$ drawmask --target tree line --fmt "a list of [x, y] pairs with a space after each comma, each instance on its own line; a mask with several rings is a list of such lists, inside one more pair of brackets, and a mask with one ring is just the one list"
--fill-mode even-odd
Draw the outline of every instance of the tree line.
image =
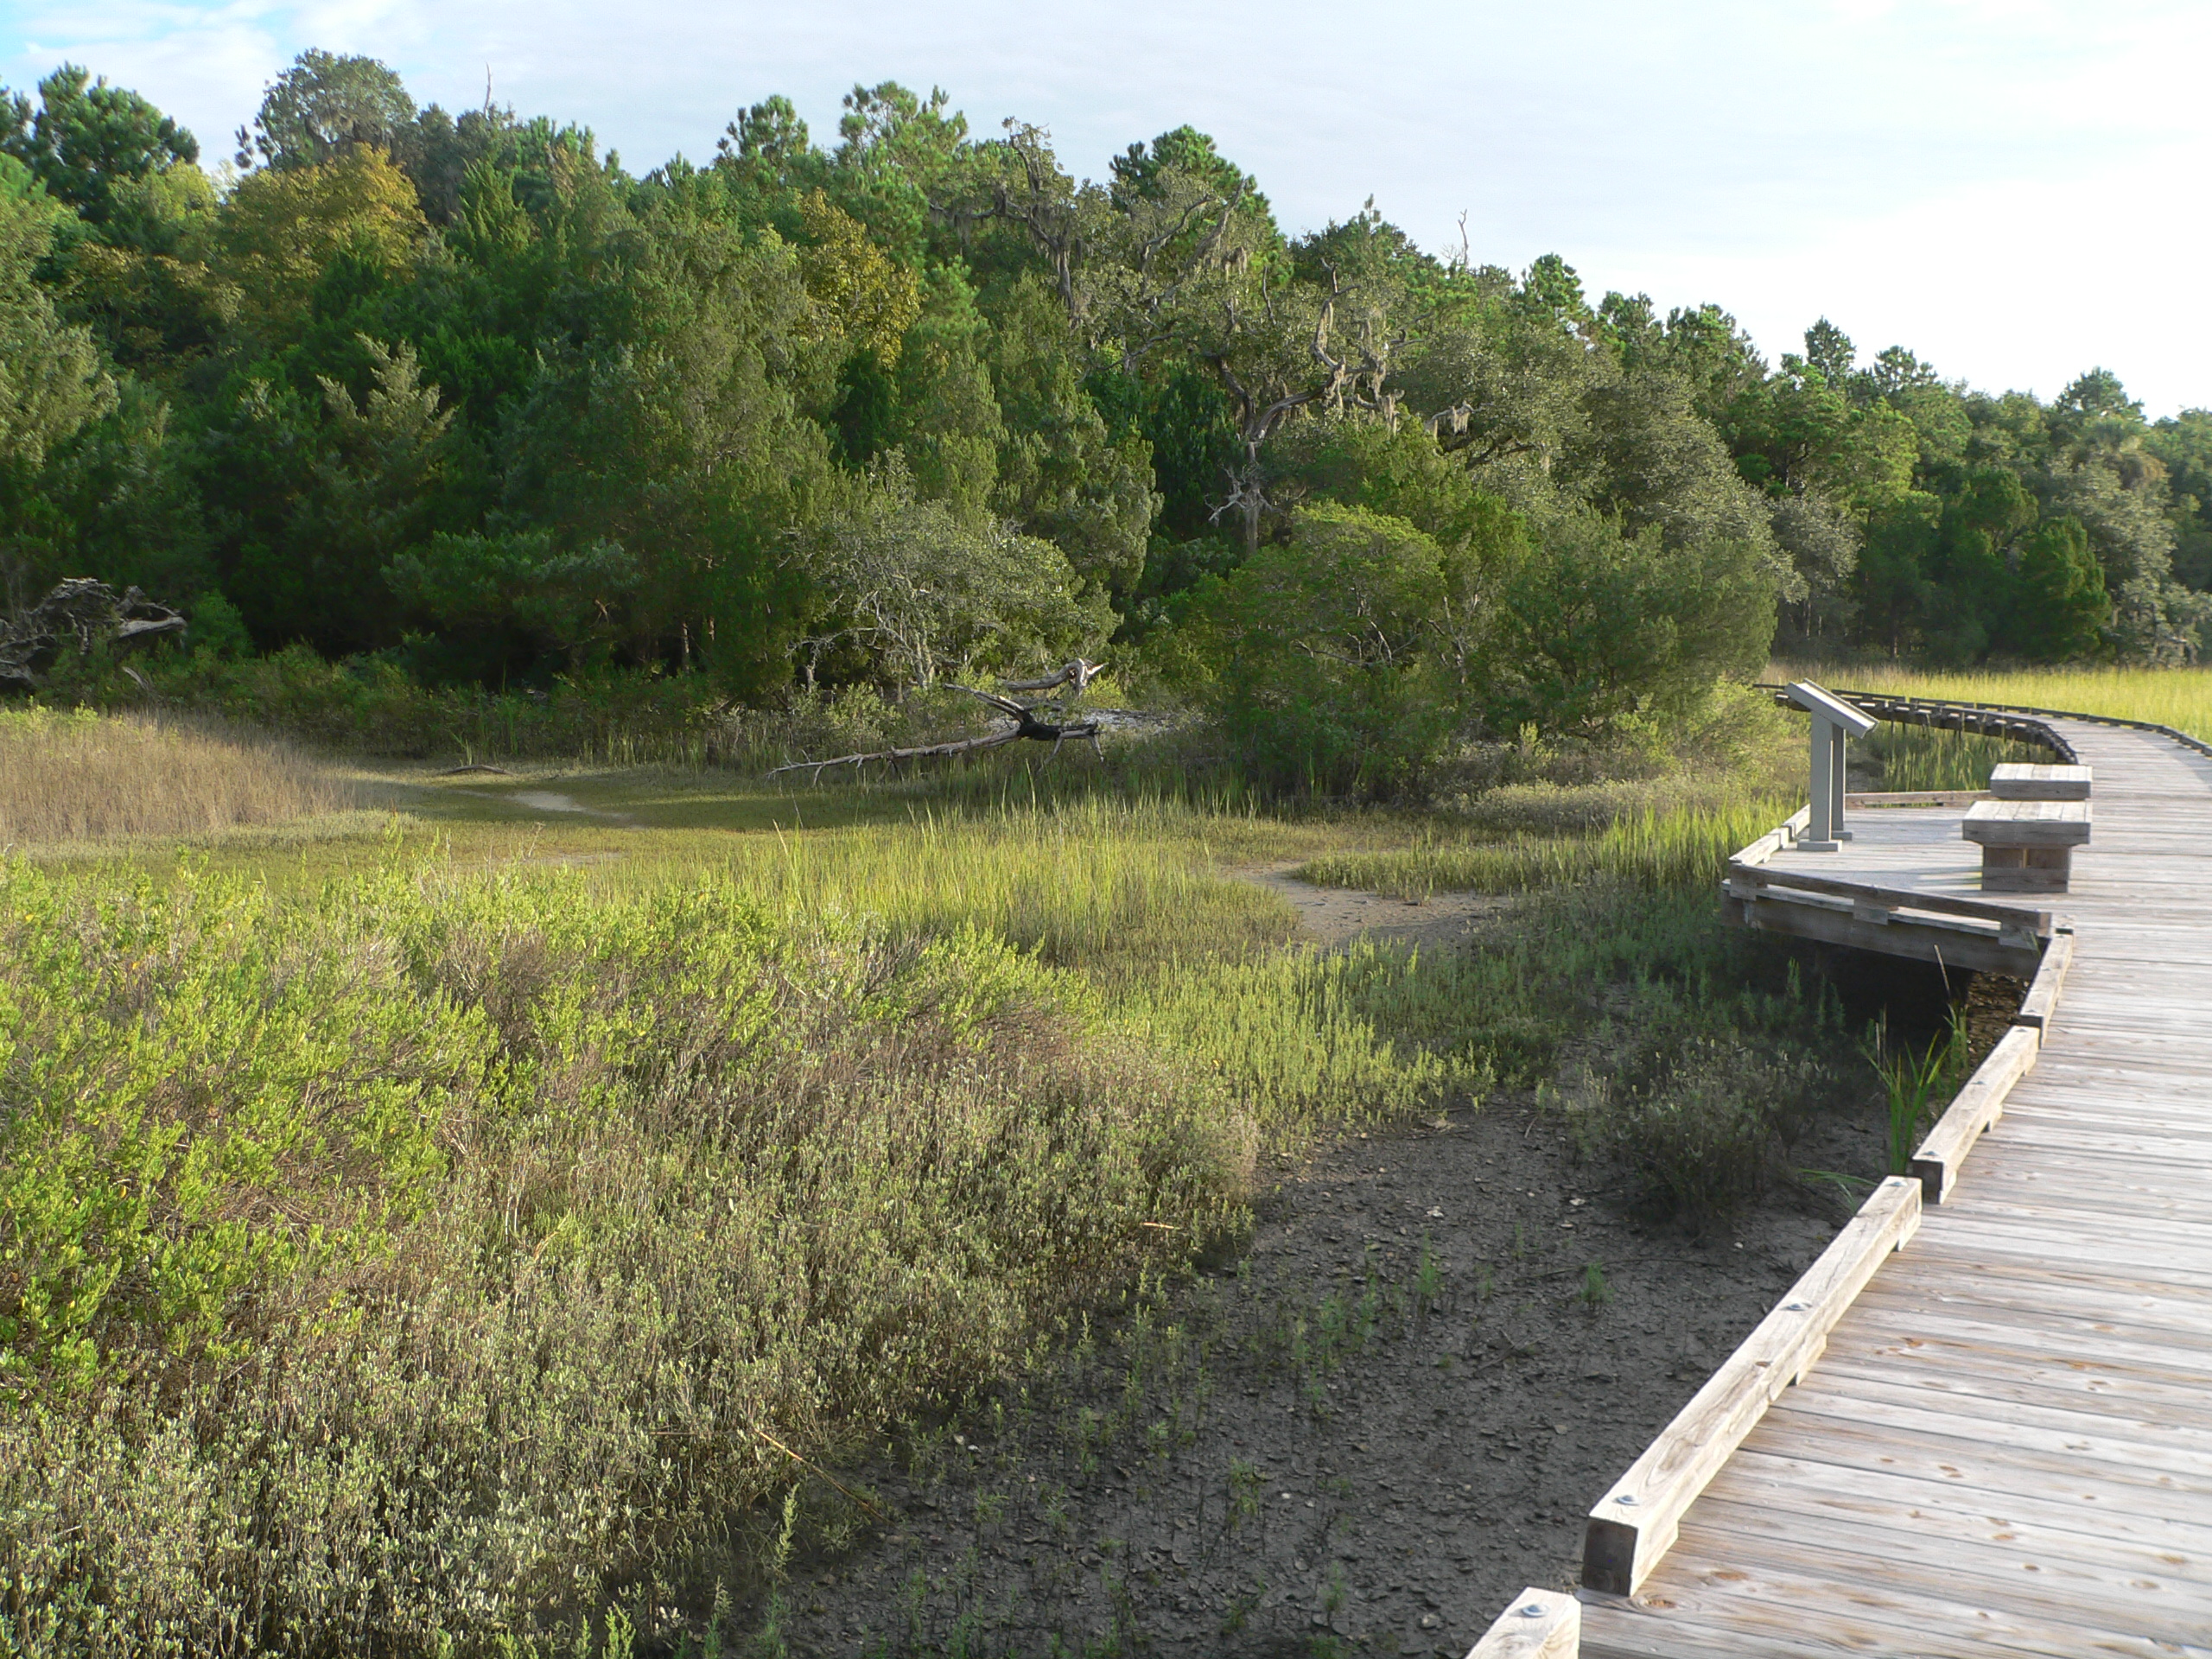
[[632, 174], [584, 128], [502, 108], [425, 109], [376, 60], [308, 51], [276, 79], [222, 162], [145, 99], [71, 65], [0, 102], [0, 575], [17, 610], [63, 575], [135, 584], [189, 611], [200, 650], [378, 658], [431, 683], [507, 684], [622, 668], [693, 675], [721, 696], [761, 702], [797, 684], [901, 686], [1017, 669], [1112, 644], [1313, 769], [1381, 741], [1417, 757], [1448, 728], [1591, 730], [1653, 714], [1781, 648], [1972, 661], [2193, 660], [2212, 601], [2212, 412], [2150, 423], [2110, 373], [2087, 372], [2053, 401], [1972, 391], [1895, 346], [1867, 361], [1825, 320], [1773, 364], [1717, 305], [1660, 313], [1644, 296], [1591, 296], [1556, 256], [1517, 272], [1423, 251], [1369, 206], [1315, 232], [1286, 235], [1258, 182], [1188, 126], [1130, 146], [1096, 182], [1073, 178], [1038, 126], [975, 134], [943, 92], [856, 86], [828, 144], [779, 97], [738, 113], [708, 157]]

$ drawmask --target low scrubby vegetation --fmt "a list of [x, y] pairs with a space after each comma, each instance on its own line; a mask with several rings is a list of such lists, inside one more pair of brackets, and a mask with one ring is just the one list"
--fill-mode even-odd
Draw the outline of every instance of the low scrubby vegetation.
[[1790, 1029], [1779, 1042], [1772, 1033], [1732, 1028], [1733, 1022], [1708, 1020], [1691, 1033], [1645, 1027], [1633, 1032], [1632, 1052], [1608, 1054], [1605, 1071], [1586, 1065], [1565, 1099], [1568, 1126], [1582, 1154], [1625, 1166], [1668, 1211], [1694, 1230], [1736, 1211], [1764, 1192], [1784, 1170], [1787, 1150], [1824, 1103], [1836, 1080], [1803, 1039], [1818, 1033], [1827, 1009], [1816, 1010], [1814, 1033]]
[[[1086, 798], [728, 843], [709, 868], [474, 872], [393, 850], [371, 874], [336, 876], [287, 896], [200, 862], [4, 866], [0, 991], [10, 1007], [0, 1271], [9, 1408], [0, 1438], [0, 1616], [16, 1646], [52, 1652], [419, 1651], [581, 1628], [607, 1605], [702, 1605], [759, 1567], [783, 1498], [804, 1486], [803, 1536], [833, 1540], [867, 1520], [867, 1495], [824, 1480], [905, 1416], [1027, 1366], [1063, 1322], [1239, 1233], [1255, 1158], [1349, 1123], [1396, 1121], [1545, 1076], [1587, 1014], [1589, 988], [1636, 978], [1726, 1025], [1742, 1013], [1696, 985], [1749, 982], [1744, 942], [1715, 933], [1700, 892], [1599, 884], [1540, 899], [1484, 952], [1445, 956], [1378, 944], [1287, 950], [1281, 901], [1209, 870], [1201, 811]], [[1759, 1021], [1785, 1027], [1799, 1014], [1754, 995]]]
[[1011, 1368], [1053, 1319], [1233, 1226], [1255, 1143], [1250, 1118], [1173, 1053], [1113, 1041], [1080, 987], [972, 929], [926, 940], [868, 921], [779, 921], [724, 877], [640, 901], [581, 902], [571, 882], [390, 874], [282, 906], [251, 884], [193, 875], [126, 889], [10, 864], [0, 980], [10, 1012], [0, 1306], [10, 1408], [0, 1441], [5, 1608], [13, 1644], [48, 1651], [344, 1650], [484, 1637], [537, 1618], [589, 1611], [611, 1583], [650, 1574], [794, 1477], [793, 1459], [836, 1459], [894, 1415]]

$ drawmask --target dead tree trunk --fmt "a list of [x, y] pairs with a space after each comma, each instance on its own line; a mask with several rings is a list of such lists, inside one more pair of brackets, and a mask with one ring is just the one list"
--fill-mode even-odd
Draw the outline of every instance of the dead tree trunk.
[[35, 607], [12, 621], [0, 620], [0, 690], [35, 691], [62, 647], [72, 643], [86, 656], [104, 645], [118, 652], [187, 631], [185, 616], [149, 600], [135, 586], [120, 595], [98, 580], [75, 577], [59, 583]]
[[[1014, 722], [1011, 727], [974, 737], [931, 745], [860, 753], [815, 761], [799, 761], [771, 769], [766, 777], [806, 770], [817, 784], [827, 769], [850, 766], [856, 776], [867, 764], [950, 757], [993, 749], [1021, 741], [1050, 741], [1056, 757], [1061, 744], [1071, 738], [1090, 741], [1095, 748], [1104, 721], [1097, 715], [1073, 719], [1068, 702], [1026, 704], [1006, 696], [963, 686], [950, 687], [976, 697]], [[1006, 683], [1008, 690], [1032, 692], [1068, 688], [1070, 697], [1078, 696], [1104, 665], [1077, 658], [1047, 677]], [[1133, 715], [1137, 721], [1156, 717]]]

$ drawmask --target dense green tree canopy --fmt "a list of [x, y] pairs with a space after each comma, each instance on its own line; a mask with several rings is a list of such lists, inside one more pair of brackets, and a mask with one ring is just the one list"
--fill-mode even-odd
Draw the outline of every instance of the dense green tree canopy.
[[71, 65], [0, 102], [0, 556], [11, 603], [65, 574], [148, 583], [266, 651], [300, 641], [435, 677], [500, 682], [616, 667], [702, 675], [723, 696], [766, 698], [797, 675], [883, 685], [1007, 670], [1108, 639], [1272, 744], [1276, 771], [1376, 781], [1363, 744], [1417, 758], [1452, 734], [1538, 724], [1586, 732], [1682, 702], [1781, 644], [1976, 659], [2190, 658], [2212, 611], [2212, 414], [2149, 423], [2112, 375], [2092, 370], [2050, 404], [1953, 385], [1900, 346], [1869, 361], [1825, 318], [1770, 365], [1718, 305], [1659, 313], [1641, 296], [1591, 296], [1557, 256], [1518, 272], [1422, 251], [1369, 206], [1313, 232], [1286, 233], [1255, 177], [1189, 126], [1129, 146], [1095, 183], [1074, 177], [1039, 126], [974, 132], [945, 92], [856, 86], [827, 145], [777, 96], [736, 111], [709, 160], [628, 173], [581, 127], [498, 108], [424, 109], [373, 59], [309, 51], [270, 85], [219, 187], [190, 135], [141, 97]]
[[37, 106], [21, 92], [0, 97], [0, 150], [21, 161], [53, 197], [73, 207], [94, 226], [108, 222], [113, 193], [128, 183], [197, 161], [200, 149], [194, 137], [135, 92], [111, 86], [79, 66], [63, 65], [39, 83]]

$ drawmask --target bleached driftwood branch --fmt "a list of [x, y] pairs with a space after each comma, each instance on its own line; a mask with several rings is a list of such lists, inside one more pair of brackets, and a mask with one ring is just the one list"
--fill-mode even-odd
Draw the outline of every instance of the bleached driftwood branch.
[[[1011, 726], [976, 736], [925, 746], [859, 753], [814, 761], [798, 761], [770, 770], [768, 778], [804, 770], [817, 783], [825, 770], [850, 766], [856, 774], [868, 764], [950, 757], [992, 749], [1020, 741], [1050, 741], [1056, 757], [1061, 744], [1071, 738], [1092, 742], [1095, 753], [1098, 735], [1109, 724], [1150, 724], [1161, 718], [1135, 711], [1102, 710], [1074, 719], [1066, 702], [1023, 703], [1002, 695], [957, 685], [950, 688], [976, 697], [1013, 722]], [[1003, 683], [1008, 691], [1034, 692], [1068, 688], [1070, 697], [1079, 696], [1104, 665], [1078, 658], [1066, 664], [1050, 676], [1029, 681]]]

